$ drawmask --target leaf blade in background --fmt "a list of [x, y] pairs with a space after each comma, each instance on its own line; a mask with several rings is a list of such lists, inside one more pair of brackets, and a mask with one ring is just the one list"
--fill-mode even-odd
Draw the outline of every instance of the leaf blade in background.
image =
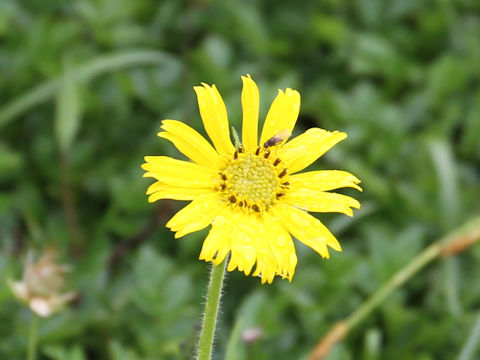
[[[107, 73], [134, 66], [147, 65], [160, 65], [166, 61], [173, 61], [173, 57], [164, 52], [151, 50], [131, 50], [127, 51], [121, 51], [113, 54], [99, 55], [82, 66], [79, 66], [71, 71], [77, 73], [78, 81], [89, 81], [98, 76]], [[3, 108], [0, 108], [0, 128], [27, 111], [33, 107], [47, 100], [54, 95], [60, 86], [61, 79], [55, 78], [47, 81], [31, 89], [7, 103]]]
[[79, 99], [78, 82], [74, 73], [71, 69], [69, 65], [66, 65], [57, 94], [56, 103], [55, 130], [55, 136], [61, 150], [66, 153], [70, 151], [72, 143], [80, 125], [81, 117], [81, 108]]

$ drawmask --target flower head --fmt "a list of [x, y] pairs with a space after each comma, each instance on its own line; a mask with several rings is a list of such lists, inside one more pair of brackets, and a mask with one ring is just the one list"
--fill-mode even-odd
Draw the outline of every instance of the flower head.
[[9, 281], [9, 284], [15, 296], [28, 304], [32, 311], [43, 317], [47, 317], [56, 312], [60, 311], [66, 303], [75, 297], [74, 293], [59, 294], [64, 284], [64, 275], [71, 269], [64, 265], [60, 265], [56, 263], [56, 253], [52, 251], [47, 251], [35, 261], [30, 254], [25, 267], [22, 281], [17, 282]]
[[228, 271], [238, 269], [248, 275], [253, 271], [253, 276], [261, 276], [261, 281], [271, 283], [276, 275], [292, 280], [297, 262], [292, 235], [325, 258], [329, 257], [328, 247], [341, 252], [340, 244], [327, 228], [317, 219], [306, 212], [338, 212], [353, 216], [352, 208], [360, 208], [359, 202], [351, 197], [327, 191], [339, 188], [352, 187], [360, 190], [358, 178], [347, 172], [335, 170], [313, 171], [297, 174], [301, 170], [307, 167], [337, 143], [347, 137], [346, 133], [313, 128], [288, 141], [298, 117], [300, 106], [300, 94], [293, 89], [280, 90], [269, 110], [258, 141], [259, 91], [254, 81], [248, 76], [242, 77], [243, 87], [241, 99], [243, 112], [242, 143], [236, 147], [231, 141], [226, 107], [216, 87], [205, 84], [194, 87], [204, 127], [214, 146], [192, 128], [181, 122], [173, 120], [163, 120], [159, 136], [170, 141], [193, 162], [162, 156], [146, 156], [142, 168], [147, 171], [144, 175], [158, 180], [147, 189], [150, 203], [160, 199], [193, 200], [167, 222], [167, 227], [174, 231], [177, 238], [212, 225], [200, 253], [200, 259], [219, 265], [230, 252]]

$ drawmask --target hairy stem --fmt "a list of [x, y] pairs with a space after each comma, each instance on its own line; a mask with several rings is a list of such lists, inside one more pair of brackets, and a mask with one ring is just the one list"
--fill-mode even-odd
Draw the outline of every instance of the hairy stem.
[[212, 349], [217, 317], [221, 295], [225, 271], [227, 260], [224, 260], [223, 263], [217, 266], [212, 265], [210, 280], [208, 290], [203, 322], [198, 345], [197, 354], [197, 360], [210, 360]]

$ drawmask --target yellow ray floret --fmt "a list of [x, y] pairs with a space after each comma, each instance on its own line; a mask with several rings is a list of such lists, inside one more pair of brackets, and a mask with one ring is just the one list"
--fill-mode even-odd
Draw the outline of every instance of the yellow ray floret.
[[200, 230], [210, 225], [213, 220], [220, 212], [223, 208], [222, 204], [215, 192], [210, 194], [207, 194], [198, 196], [188, 205], [181, 210], [173, 217], [170, 220], [166, 225], [170, 229], [175, 232], [175, 237], [178, 238], [192, 232]]
[[243, 87], [241, 98], [242, 104], [243, 119], [242, 124], [242, 138], [243, 146], [248, 150], [254, 149], [257, 147], [259, 107], [259, 91], [257, 86], [249, 75], [246, 76], [242, 77]]
[[202, 86], [193, 87], [197, 95], [199, 108], [205, 129], [219, 154], [232, 154], [235, 149], [230, 139], [230, 132], [227, 115], [227, 111], [224, 103], [215, 85], [211, 86], [203, 83]]
[[288, 231], [299, 240], [319, 253], [323, 258], [329, 258], [328, 246], [337, 251], [341, 251], [341, 247], [338, 241], [331, 233], [319, 220], [300, 209], [284, 204], [278, 204], [273, 210], [273, 212]]
[[144, 174], [144, 177], [152, 177], [161, 182], [174, 186], [179, 186], [195, 188], [210, 188], [212, 185], [212, 180], [215, 174], [215, 171], [209, 168], [196, 164], [163, 156], [146, 156], [145, 159], [146, 163], [142, 165], [142, 168], [148, 172]]
[[329, 150], [336, 144], [347, 137], [345, 133], [336, 131], [332, 132], [317, 128], [311, 128], [304, 133], [291, 140], [278, 150], [278, 154], [286, 163], [291, 174], [302, 170], [311, 164]]
[[292, 188], [307, 189], [314, 191], [328, 191], [346, 187], [351, 187], [356, 189], [362, 191], [361, 187], [359, 186], [360, 180], [348, 172], [336, 170], [323, 170], [319, 171], [314, 171], [291, 175], [290, 177], [290, 181]]
[[260, 141], [260, 144], [263, 144], [270, 138], [280, 131], [287, 131], [291, 133], [297, 120], [300, 108], [300, 95], [297, 91], [287, 88], [285, 92], [280, 89], [277, 96], [271, 106], [267, 114]]
[[163, 120], [161, 128], [165, 131], [157, 133], [158, 136], [166, 139], [172, 142], [177, 148], [181, 152], [186, 156], [198, 164], [216, 169], [222, 164], [222, 159], [212, 146], [207, 142], [203, 136], [187, 125], [181, 122], [174, 120]]
[[353, 216], [353, 208], [360, 209], [360, 203], [353, 198], [345, 195], [334, 193], [313, 191], [307, 188], [301, 188], [287, 192], [284, 197], [284, 202], [288, 204], [307, 211], [314, 212], [336, 212], [343, 213], [349, 216]]

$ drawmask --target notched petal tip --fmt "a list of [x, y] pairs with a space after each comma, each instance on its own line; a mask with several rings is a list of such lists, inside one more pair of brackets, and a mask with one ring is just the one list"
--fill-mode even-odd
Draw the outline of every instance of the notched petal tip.
[[361, 182], [361, 180], [354, 176], [355, 175], [350, 174], [350, 178], [349, 176], [346, 180], [350, 182], [352, 184], [348, 187], [354, 188], [359, 191], [362, 192], [363, 192], [363, 190], [358, 184], [362, 183]]
[[344, 212], [343, 213], [349, 217], [353, 217], [353, 210], [350, 208], [346, 208]]
[[344, 214], [350, 217], [353, 217], [354, 214], [352, 209], [360, 209], [361, 205], [356, 199], [352, 198], [350, 198], [350, 203], [346, 206], [348, 206], [345, 210]]
[[205, 94], [206, 90], [204, 86], [194, 86], [193, 88], [195, 92], [197, 95], [198, 101], [203, 101], [203, 97]]
[[242, 81], [245, 86], [245, 83], [252, 82], [250, 83], [256, 84], [255, 82], [250, 75], [251, 74], [246, 74], [245, 76], [241, 76]]
[[361, 192], [363, 192], [362, 186], [357, 185], [362, 183], [362, 181], [353, 175], [351, 175], [351, 179], [348, 179], [352, 182], [352, 186], [351, 187], [356, 189]]
[[151, 171], [152, 164], [146, 160], [146, 156], [144, 160], [148, 162], [141, 164], [141, 168], [147, 172], [143, 174], [143, 177], [150, 177], [149, 175], [153, 174], [149, 171]]
[[362, 208], [361, 207], [361, 205], [359, 201], [353, 198], [350, 199], [352, 199], [351, 202], [350, 206], [353, 208], [358, 209]]
[[[298, 98], [299, 101], [300, 99], [300, 93], [296, 90], [290, 88], [286, 88], [285, 92], [285, 96], [289, 98]], [[293, 99], [296, 100], [298, 99]]]
[[158, 200], [159, 199], [156, 199], [155, 193], [151, 195], [148, 197], [148, 202], [151, 203], [152, 203]]

